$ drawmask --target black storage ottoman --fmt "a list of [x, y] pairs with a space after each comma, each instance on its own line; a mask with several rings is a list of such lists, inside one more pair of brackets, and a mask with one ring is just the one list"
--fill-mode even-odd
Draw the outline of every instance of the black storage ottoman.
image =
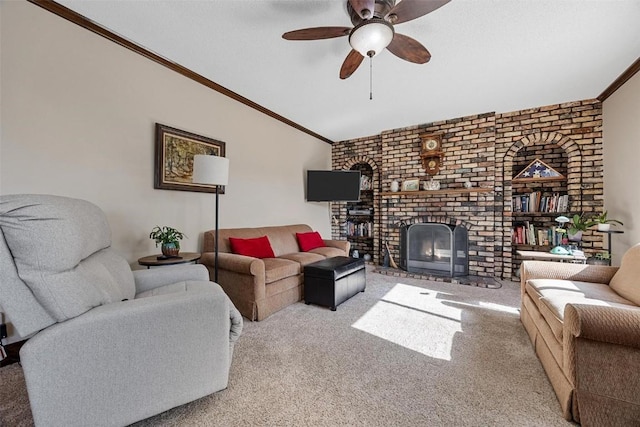
[[365, 265], [364, 260], [350, 257], [340, 256], [330, 258], [307, 265], [304, 269], [304, 296], [306, 304], [316, 304], [330, 307], [333, 312], [338, 305], [360, 292], [364, 292], [366, 284], [365, 269]]

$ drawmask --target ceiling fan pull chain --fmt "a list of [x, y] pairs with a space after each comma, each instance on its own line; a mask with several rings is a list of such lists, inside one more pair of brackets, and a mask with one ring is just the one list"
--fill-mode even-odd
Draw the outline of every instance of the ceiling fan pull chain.
[[372, 61], [373, 55], [369, 55], [370, 63], [370, 100], [372, 100]]

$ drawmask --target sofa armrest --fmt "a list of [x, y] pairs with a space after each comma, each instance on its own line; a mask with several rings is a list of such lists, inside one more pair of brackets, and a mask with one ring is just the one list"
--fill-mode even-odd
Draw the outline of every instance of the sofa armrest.
[[619, 267], [581, 264], [564, 263], [545, 261], [533, 261], [527, 260], [522, 262], [521, 267], [521, 292], [524, 292], [525, 286], [527, 281], [533, 279], [548, 279], [571, 280], [587, 282], [608, 284], [618, 269]]
[[136, 290], [136, 294], [163, 286], [183, 281], [193, 280], [194, 281], [209, 281], [209, 276], [206, 267], [199, 265], [177, 265], [175, 266], [166, 266], [159, 268], [155, 268], [144, 270], [137, 270], [133, 271]]
[[[265, 277], [265, 266], [262, 259], [241, 255], [229, 253], [219, 253], [218, 255], [219, 269], [227, 270], [242, 274]], [[215, 252], [206, 252], [201, 255], [200, 263], [205, 265], [211, 268], [215, 267]]]
[[614, 346], [625, 346], [640, 349], [640, 307], [634, 308], [626, 308], [580, 304], [567, 304], [564, 313], [563, 336], [563, 362], [569, 379], [575, 379], [576, 371], [576, 339], [595, 341]]
[[564, 316], [564, 332], [571, 337], [578, 337], [601, 342], [632, 347], [640, 349], [640, 307], [623, 308], [619, 307], [573, 304], [566, 304]]
[[347, 256], [349, 255], [350, 247], [350, 242], [346, 240], [331, 240], [323, 239], [323, 243], [324, 242], [326, 246], [333, 247], [343, 250]]
[[568, 304], [565, 309], [565, 320], [563, 333], [565, 370], [574, 383], [582, 425], [636, 425], [640, 417], [640, 378], [637, 374], [640, 369], [640, 307], [623, 308], [619, 307]]

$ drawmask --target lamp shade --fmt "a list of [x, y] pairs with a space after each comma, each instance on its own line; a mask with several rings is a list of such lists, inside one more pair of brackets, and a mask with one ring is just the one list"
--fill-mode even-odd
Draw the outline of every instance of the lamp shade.
[[196, 184], [219, 185], [228, 185], [229, 160], [227, 158], [213, 155], [194, 155], [192, 182]]
[[373, 18], [363, 22], [353, 29], [349, 37], [349, 42], [353, 49], [354, 49], [364, 56], [375, 56], [387, 47], [391, 42], [394, 36], [394, 29], [389, 23], [381, 19]]

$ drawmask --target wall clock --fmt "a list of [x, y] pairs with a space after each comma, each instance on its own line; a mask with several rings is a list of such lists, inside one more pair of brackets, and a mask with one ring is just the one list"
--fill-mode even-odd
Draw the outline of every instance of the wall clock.
[[436, 138], [432, 136], [430, 136], [422, 140], [422, 153], [439, 151], [440, 149], [440, 138]]
[[442, 139], [441, 135], [428, 134], [420, 135], [421, 141], [421, 153], [420, 155], [423, 167], [429, 175], [434, 175], [438, 173], [441, 165], [443, 153], [441, 149], [441, 145]]

